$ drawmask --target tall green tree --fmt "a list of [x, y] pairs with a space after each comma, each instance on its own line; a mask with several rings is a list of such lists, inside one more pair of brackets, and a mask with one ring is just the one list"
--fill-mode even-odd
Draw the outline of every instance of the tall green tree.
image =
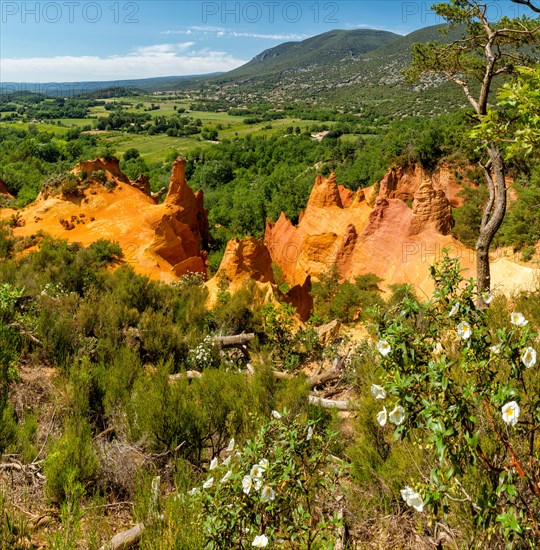
[[[488, 113], [488, 101], [498, 75], [512, 74], [516, 65], [528, 65], [530, 61], [527, 56], [527, 46], [538, 42], [540, 31], [540, 22], [536, 19], [521, 17], [511, 19], [506, 16], [494, 22], [488, 18], [488, 3], [478, 0], [451, 0], [435, 4], [432, 9], [449, 23], [447, 29], [464, 29], [463, 37], [448, 43], [435, 42], [424, 44], [415, 44], [412, 49], [412, 62], [405, 75], [412, 81], [430, 73], [441, 75], [461, 88], [480, 122]], [[480, 163], [489, 192], [489, 197], [483, 211], [479, 235], [476, 245], [477, 265], [477, 283], [480, 291], [488, 290], [491, 284], [489, 257], [490, 246], [504, 219], [507, 202], [505, 178], [506, 173], [503, 155], [497, 142], [484, 140], [484, 158]], [[526, 5], [534, 11], [539, 11], [532, 2], [523, 0], [515, 2]]]

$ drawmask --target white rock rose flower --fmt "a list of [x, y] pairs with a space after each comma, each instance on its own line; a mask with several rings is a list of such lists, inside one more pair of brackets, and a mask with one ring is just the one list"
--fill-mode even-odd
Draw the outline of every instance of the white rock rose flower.
[[258, 491], [261, 489], [263, 482], [264, 481], [260, 478], [252, 478], [253, 480], [253, 486], [256, 491]]
[[215, 478], [211, 477], [203, 484], [203, 488], [206, 489], [210, 488], [212, 485], [214, 481], [214, 479]]
[[259, 464], [255, 464], [251, 469], [250, 472], [250, 476], [253, 478], [261, 478], [264, 472], [264, 468]]
[[262, 488], [261, 493], [261, 501], [263, 502], [267, 502], [275, 499], [275, 493], [271, 487], [267, 485], [266, 485]]
[[521, 359], [523, 363], [527, 368], [531, 368], [532, 367], [536, 364], [536, 358], [537, 360], [535, 348], [529, 347], [528, 347], [523, 354], [521, 358]]
[[311, 439], [313, 435], [313, 427], [309, 425], [306, 438], [307, 441], [311, 440]]
[[274, 410], [273, 410], [271, 414], [276, 419], [281, 419], [282, 417], [282, 416], [278, 411]]
[[265, 534], [256, 536], [252, 543], [252, 546], [258, 548], [263, 548], [267, 546], [268, 542], [268, 539]]
[[376, 399], [385, 399], [387, 394], [386, 393], [385, 389], [381, 386], [380, 385], [372, 384], [371, 387], [371, 392]]
[[231, 460], [231, 455], [227, 457], [222, 463], [222, 465], [228, 466]]
[[383, 356], [387, 356], [390, 352], [391, 351], [391, 347], [389, 343], [385, 340], [380, 340], [377, 345], [378, 350]]
[[525, 318], [522, 313], [518, 312], [512, 312], [511, 317], [511, 323], [516, 326], [521, 327], [525, 327], [528, 323], [528, 322]]
[[245, 494], [249, 494], [253, 484], [253, 479], [248, 475], [247, 475], [243, 477], [242, 482], [243, 491]]
[[507, 424], [511, 426], [515, 426], [518, 421], [520, 413], [520, 409], [518, 404], [514, 400], [502, 406], [502, 415], [503, 421]]
[[262, 469], [264, 471], [266, 471], [267, 470], [269, 466], [269, 462], [268, 459], [264, 458], [260, 460], [258, 464]]
[[390, 421], [391, 422], [397, 425], [399, 425], [404, 421], [405, 417], [405, 412], [403, 407], [398, 405], [389, 413], [388, 417]]
[[458, 302], [456, 302], [451, 309], [448, 315], [450, 317], [451, 317], [455, 316], [458, 312], [460, 307], [460, 303]]
[[498, 355], [501, 353], [502, 349], [502, 345], [500, 342], [499, 344], [490, 346], [490, 350], [493, 354]]
[[199, 488], [197, 487], [192, 488], [190, 491], [188, 491], [189, 496], [190, 495], [195, 495], [198, 491], [199, 493]]
[[462, 321], [462, 322], [458, 324], [457, 329], [458, 336], [464, 340], [465, 340], [469, 339], [472, 333], [470, 325], [465, 321]]
[[410, 487], [406, 486], [405, 489], [401, 490], [401, 495], [407, 504], [407, 505], [412, 507], [419, 512], [423, 512], [423, 500], [420, 494], [412, 490]]
[[232, 474], [232, 471], [230, 470], [228, 470], [226, 474], [223, 477], [220, 482], [220, 483], [224, 483], [229, 480]]
[[215, 469], [218, 465], [218, 458], [216, 457], [214, 457], [210, 463], [209, 470], [211, 470]]
[[485, 303], [489, 305], [493, 299], [493, 295], [491, 292], [487, 291], [481, 294], [482, 299]]
[[231, 439], [226, 449], [227, 452], [232, 452], [234, 450], [235, 442], [235, 438]]
[[387, 419], [387, 411], [385, 406], [383, 409], [383, 410], [378, 413], [376, 418], [381, 427], [383, 427], [386, 425]]

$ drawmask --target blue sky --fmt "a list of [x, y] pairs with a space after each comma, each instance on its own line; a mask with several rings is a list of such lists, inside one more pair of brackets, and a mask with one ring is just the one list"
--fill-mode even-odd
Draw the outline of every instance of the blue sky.
[[[36, 1], [0, 0], [0, 82], [77, 82], [93, 80], [113, 80], [196, 74], [230, 70], [243, 64], [262, 51], [286, 41], [297, 41], [334, 29], [376, 28], [402, 34], [441, 22], [430, 10], [431, 2], [384, 0], [308, 1], [268, 0], [253, 1], [129, 0], [48, 0]], [[490, 2], [492, 15], [516, 12], [525, 14], [527, 10], [507, 1]]]

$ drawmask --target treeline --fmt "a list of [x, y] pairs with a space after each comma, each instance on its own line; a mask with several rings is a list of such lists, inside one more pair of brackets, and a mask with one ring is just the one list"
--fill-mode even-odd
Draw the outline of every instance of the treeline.
[[97, 138], [93, 135], [83, 134], [75, 129], [69, 130], [64, 137], [59, 137], [49, 132], [39, 132], [35, 126], [30, 126], [28, 130], [11, 127], [0, 127], [0, 177], [6, 184], [11, 193], [17, 197], [17, 204], [23, 206], [34, 200], [37, 196], [46, 178], [71, 169], [78, 161], [96, 157], [100, 151]]
[[27, 92], [16, 92], [18, 93], [0, 94], [0, 112], [9, 113], [3, 116], [3, 120], [27, 120], [34, 119], [41, 120], [86, 118], [91, 107], [104, 103], [94, 99], [86, 99], [77, 97], [69, 98], [50, 98], [42, 94], [38, 94]]

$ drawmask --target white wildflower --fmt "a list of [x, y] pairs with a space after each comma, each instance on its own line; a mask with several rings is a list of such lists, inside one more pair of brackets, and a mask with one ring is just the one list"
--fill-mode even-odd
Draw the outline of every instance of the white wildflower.
[[398, 405], [389, 413], [388, 417], [390, 421], [391, 422], [397, 425], [400, 425], [404, 420], [405, 416], [405, 412], [403, 407]]
[[197, 487], [192, 488], [190, 491], [188, 491], [189, 496], [190, 495], [194, 495], [199, 492], [199, 488]]
[[528, 322], [524, 317], [522, 313], [518, 312], [512, 312], [511, 317], [511, 323], [516, 326], [521, 327], [525, 327], [528, 323]]
[[385, 399], [387, 395], [385, 390], [382, 386], [374, 384], [372, 384], [371, 387], [371, 392], [376, 399]]
[[269, 466], [269, 462], [268, 459], [264, 458], [260, 460], [258, 464], [264, 472], [265, 471], [267, 470]]
[[380, 426], [384, 427], [387, 421], [387, 411], [385, 406], [383, 409], [383, 410], [378, 413], [376, 418]]
[[311, 439], [313, 435], [313, 427], [309, 425], [306, 438], [307, 441], [311, 440]]
[[281, 420], [282, 416], [278, 411], [274, 410], [273, 409], [272, 413], [271, 413], [274, 418], [279, 420], [280, 418]]
[[458, 324], [457, 329], [458, 336], [464, 340], [465, 340], [469, 339], [472, 333], [470, 325], [465, 321], [462, 321], [462, 322]]
[[502, 349], [502, 343], [498, 343], [500, 344], [490, 346], [490, 350], [493, 354], [498, 355], [501, 353]]
[[536, 351], [532, 347], [528, 347], [525, 351], [521, 358], [521, 359], [523, 363], [527, 368], [531, 368], [532, 367], [536, 364]]
[[420, 494], [412, 490], [410, 487], [406, 486], [405, 489], [401, 490], [401, 495], [407, 504], [407, 505], [412, 507], [419, 512], [423, 512], [423, 500]]
[[228, 466], [231, 460], [231, 455], [229, 455], [222, 463], [223, 465]]
[[251, 469], [250, 472], [250, 476], [253, 478], [261, 478], [264, 472], [264, 468], [259, 464], [255, 464]]
[[493, 295], [491, 292], [487, 291], [481, 294], [482, 299], [485, 303], [489, 305], [493, 299]]
[[209, 468], [209, 470], [211, 470], [215, 469], [218, 465], [218, 458], [216, 457], [214, 457], [211, 462]]
[[230, 470], [228, 470], [226, 474], [223, 477], [220, 482], [220, 483], [224, 483], [224, 482], [228, 481], [232, 474], [232, 471]]
[[268, 539], [265, 534], [256, 536], [252, 543], [252, 546], [258, 548], [262, 548], [267, 546], [268, 542]]
[[227, 452], [232, 452], [234, 450], [235, 442], [235, 438], [231, 439], [229, 443], [227, 448], [226, 449]]
[[385, 340], [380, 340], [377, 345], [378, 350], [383, 356], [387, 356], [391, 351], [391, 347], [389, 343]]
[[212, 485], [214, 481], [214, 479], [215, 478], [211, 477], [203, 484], [203, 488], [206, 489], [210, 488]]
[[451, 309], [448, 315], [450, 317], [451, 317], [455, 316], [458, 312], [460, 307], [460, 303], [458, 302], [456, 302]]
[[267, 485], [266, 485], [262, 488], [261, 493], [261, 501], [263, 502], [267, 502], [275, 499], [275, 493], [271, 487]]
[[517, 424], [520, 413], [520, 409], [518, 404], [514, 400], [502, 406], [502, 413], [503, 421], [509, 425], [514, 426]]
[[242, 482], [243, 491], [245, 494], [249, 494], [253, 484], [253, 479], [251, 476], [247, 475], [243, 477]]

